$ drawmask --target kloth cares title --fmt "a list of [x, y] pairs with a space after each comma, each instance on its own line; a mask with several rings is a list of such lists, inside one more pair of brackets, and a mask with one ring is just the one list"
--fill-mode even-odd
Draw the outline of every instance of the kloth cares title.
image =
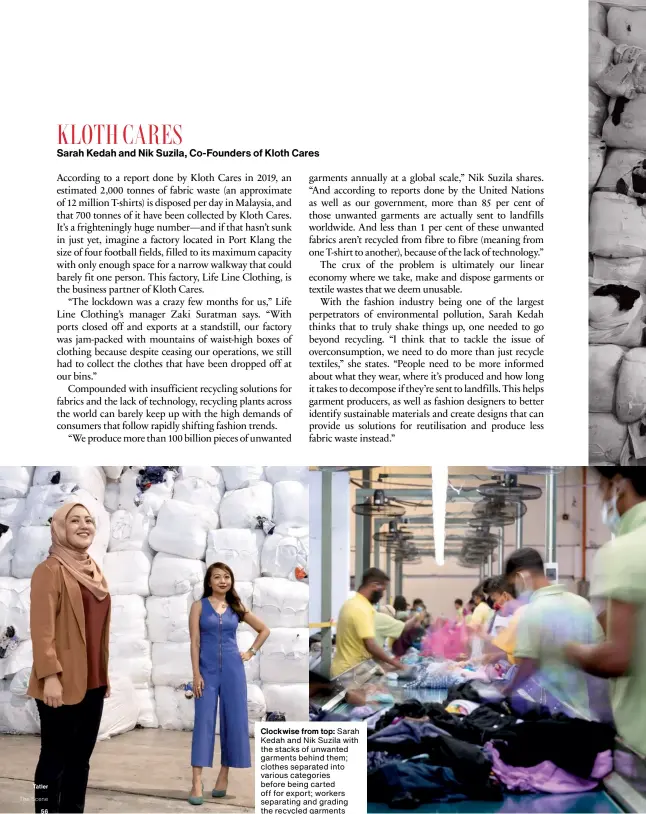
[[[239, 150], [216, 150], [178, 149], [183, 142], [182, 124], [82, 124], [58, 124], [58, 157], [95, 157], [99, 158], [116, 157], [201, 157], [218, 158], [253, 157], [260, 158], [301, 157], [314, 158], [319, 157], [319, 151], [264, 148], [255, 151]], [[114, 146], [126, 147], [130, 149], [115, 150]]]

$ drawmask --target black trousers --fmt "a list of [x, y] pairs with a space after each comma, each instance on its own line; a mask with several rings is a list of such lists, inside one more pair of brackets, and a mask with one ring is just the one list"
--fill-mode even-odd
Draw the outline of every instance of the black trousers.
[[35, 814], [58, 812], [69, 814], [84, 811], [91, 756], [97, 739], [103, 708], [106, 687], [88, 690], [81, 703], [53, 708], [40, 701], [36, 701], [41, 723], [41, 749], [34, 782]]

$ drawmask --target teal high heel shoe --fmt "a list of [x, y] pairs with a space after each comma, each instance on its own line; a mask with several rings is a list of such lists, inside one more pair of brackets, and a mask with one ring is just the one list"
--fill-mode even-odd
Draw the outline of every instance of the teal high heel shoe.
[[189, 796], [187, 799], [189, 804], [197, 806], [198, 805], [202, 805], [204, 802], [204, 786], [202, 782], [202, 792], [201, 796]]
[[214, 788], [211, 793], [212, 798], [221, 798], [226, 796], [227, 791], [226, 787], [224, 790], [219, 790]]

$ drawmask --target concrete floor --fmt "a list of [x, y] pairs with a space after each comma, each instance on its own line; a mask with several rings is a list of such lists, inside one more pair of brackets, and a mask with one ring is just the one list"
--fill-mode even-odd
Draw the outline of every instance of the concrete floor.
[[[153, 729], [137, 729], [97, 744], [93, 755], [85, 810], [89, 814], [115, 812], [187, 812], [193, 808], [186, 801], [191, 785], [190, 752], [192, 733]], [[40, 747], [40, 738], [33, 736], [0, 735], [0, 810], [1, 814], [33, 812], [33, 777]], [[206, 811], [254, 812], [254, 769], [231, 769], [227, 796], [217, 801], [210, 797], [209, 790], [213, 787], [219, 767], [219, 738], [216, 737], [214, 768], [204, 770]], [[254, 745], [251, 741], [252, 764], [254, 760]]]

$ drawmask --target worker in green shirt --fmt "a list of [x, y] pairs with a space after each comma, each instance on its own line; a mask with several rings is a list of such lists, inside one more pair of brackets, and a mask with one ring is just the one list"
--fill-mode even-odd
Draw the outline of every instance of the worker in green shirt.
[[568, 644], [565, 651], [568, 659], [590, 674], [610, 678], [610, 694], [613, 713], [618, 733], [627, 744], [642, 755], [646, 755], [646, 467], [594, 467], [600, 474], [600, 488], [603, 501], [603, 520], [615, 537], [596, 553], [590, 590], [591, 598], [605, 601], [605, 610], [599, 617], [606, 633], [605, 641], [595, 645]]

